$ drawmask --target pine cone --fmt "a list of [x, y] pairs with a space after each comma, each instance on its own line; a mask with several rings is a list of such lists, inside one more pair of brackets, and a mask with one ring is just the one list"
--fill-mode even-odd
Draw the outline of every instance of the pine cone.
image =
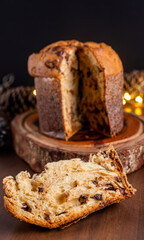
[[140, 93], [144, 94], [144, 70], [142, 71], [135, 70], [129, 73], [125, 73], [124, 76], [124, 90], [128, 92], [134, 96], [136, 96], [140, 94]]
[[36, 98], [33, 94], [34, 87], [22, 87], [22, 86], [20, 87], [12, 88], [8, 90], [1, 95], [0, 96], [0, 108], [2, 112], [6, 115], [9, 120], [10, 120], [17, 115], [17, 114], [22, 113], [31, 109], [35, 109], [36, 107]]

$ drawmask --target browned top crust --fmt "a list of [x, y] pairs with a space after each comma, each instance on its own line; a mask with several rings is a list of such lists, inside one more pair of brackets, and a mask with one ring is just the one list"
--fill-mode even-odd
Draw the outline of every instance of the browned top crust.
[[72, 41], [60, 41], [51, 44], [42, 49], [39, 53], [34, 53], [29, 57], [28, 62], [28, 71], [31, 76], [36, 77], [54, 77], [59, 78], [60, 76], [60, 66], [63, 58], [67, 58], [69, 57], [69, 53], [72, 49], [76, 48], [77, 49], [85, 47], [88, 47], [92, 52], [96, 58], [99, 64], [102, 68], [106, 77], [119, 74], [121, 72], [123, 72], [123, 66], [121, 61], [117, 53], [109, 46], [104, 43], [100, 43], [90, 42], [82, 43], [78, 41], [74, 40], [70, 40]]
[[123, 66], [121, 61], [117, 53], [109, 46], [104, 43], [86, 42], [84, 45], [84, 47], [89, 47], [96, 58], [99, 64], [102, 68], [104, 72], [106, 78], [107, 77], [112, 76], [112, 75], [116, 75], [122, 72], [123, 72]]
[[60, 66], [63, 58], [69, 59], [69, 52], [73, 49], [82, 46], [82, 43], [79, 42], [75, 40], [70, 40], [72, 41], [59, 41], [51, 44], [42, 49], [39, 53], [34, 53], [31, 55], [30, 56], [28, 60], [28, 71], [31, 76], [36, 77], [52, 77], [59, 78], [60, 76]]

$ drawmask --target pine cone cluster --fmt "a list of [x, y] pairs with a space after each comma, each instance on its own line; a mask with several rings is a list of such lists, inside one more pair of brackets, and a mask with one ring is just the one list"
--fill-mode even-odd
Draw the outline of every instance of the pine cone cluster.
[[6, 91], [1, 95], [0, 96], [0, 108], [3, 113], [7, 116], [7, 118], [11, 120], [14, 117], [18, 114], [29, 110], [32, 109], [36, 108], [36, 98], [33, 94], [34, 87], [26, 87], [20, 86], [22, 87], [11, 88]]
[[144, 94], [144, 71], [141, 71], [135, 70], [129, 73], [125, 73], [124, 76], [124, 90], [128, 92], [134, 96], [134, 97], [140, 94], [140, 93]]

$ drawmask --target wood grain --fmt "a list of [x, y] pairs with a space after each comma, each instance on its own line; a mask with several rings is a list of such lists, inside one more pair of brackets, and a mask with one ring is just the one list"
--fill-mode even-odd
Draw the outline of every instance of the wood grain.
[[14, 148], [17, 154], [27, 162], [31, 167], [34, 171], [39, 172], [43, 169], [45, 164], [49, 162], [72, 158], [79, 157], [85, 161], [87, 161], [90, 153], [96, 153], [101, 149], [105, 149], [110, 143], [114, 145], [115, 148], [118, 152], [126, 173], [130, 173], [140, 168], [144, 163], [144, 144], [143, 121], [135, 116], [125, 113], [124, 118], [124, 127], [120, 134], [112, 138], [105, 137], [99, 134], [92, 132], [87, 129], [83, 129], [76, 134], [70, 141], [66, 141], [49, 137], [40, 133], [38, 123], [38, 117], [37, 112], [31, 111], [18, 116], [12, 121], [12, 128]]
[[[50, 230], [39, 227], [22, 222], [14, 218], [4, 209], [3, 204], [3, 197], [4, 191], [0, 190], [0, 240], [26, 240], [24, 239], [32, 240], [45, 240], [49, 239], [56, 240], [79, 240], [77, 239], [84, 240], [123, 240], [144, 240], [144, 200], [144, 185], [143, 181], [144, 171], [144, 167], [138, 171], [129, 175], [128, 178], [129, 182], [137, 189], [136, 195], [132, 198], [124, 201], [118, 204], [112, 205], [104, 209], [94, 213], [77, 223], [63, 230]], [[23, 170], [27, 170], [32, 173], [32, 171], [29, 166], [16, 155], [12, 149], [6, 149], [0, 152], [0, 187], [2, 190], [2, 180], [5, 176], [10, 175], [15, 176], [19, 171]]]

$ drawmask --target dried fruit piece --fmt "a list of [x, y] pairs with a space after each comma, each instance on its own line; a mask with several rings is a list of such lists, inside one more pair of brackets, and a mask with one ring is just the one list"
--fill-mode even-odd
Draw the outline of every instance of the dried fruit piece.
[[82, 204], [85, 204], [87, 202], [88, 198], [87, 196], [83, 195], [82, 194], [79, 198], [79, 202]]

